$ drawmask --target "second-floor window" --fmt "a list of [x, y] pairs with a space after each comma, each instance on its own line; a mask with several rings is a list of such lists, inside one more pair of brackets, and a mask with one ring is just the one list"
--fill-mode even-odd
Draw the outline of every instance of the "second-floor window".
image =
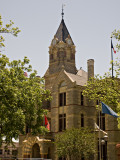
[[66, 129], [66, 114], [59, 114], [59, 131], [62, 131]]
[[59, 96], [59, 106], [65, 106], [66, 104], [66, 93], [64, 92], [65, 93], [60, 93]]

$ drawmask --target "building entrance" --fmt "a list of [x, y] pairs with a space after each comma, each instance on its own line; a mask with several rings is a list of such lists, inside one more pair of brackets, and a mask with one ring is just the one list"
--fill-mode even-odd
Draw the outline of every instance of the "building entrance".
[[41, 158], [40, 153], [40, 148], [38, 144], [36, 143], [35, 143], [32, 148], [32, 158]]

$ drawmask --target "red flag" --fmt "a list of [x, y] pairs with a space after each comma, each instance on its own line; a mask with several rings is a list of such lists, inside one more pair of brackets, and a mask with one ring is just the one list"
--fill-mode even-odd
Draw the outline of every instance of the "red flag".
[[47, 117], [45, 116], [44, 115], [45, 119], [45, 125], [49, 124], [48, 123]]
[[50, 129], [50, 124], [46, 116], [44, 116], [45, 120], [45, 126], [49, 131]]

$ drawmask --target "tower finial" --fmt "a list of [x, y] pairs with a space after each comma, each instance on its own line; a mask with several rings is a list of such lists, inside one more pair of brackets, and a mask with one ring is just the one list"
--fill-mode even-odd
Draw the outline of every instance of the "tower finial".
[[65, 5], [66, 4], [62, 4], [62, 11], [61, 16], [62, 14], [62, 18], [63, 20], [64, 12], [64, 8], [63, 8]]

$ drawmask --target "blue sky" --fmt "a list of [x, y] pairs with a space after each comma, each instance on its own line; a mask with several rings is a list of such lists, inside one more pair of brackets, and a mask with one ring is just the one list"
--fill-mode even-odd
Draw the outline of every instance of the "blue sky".
[[[5, 37], [6, 41], [5, 42], [6, 47], [3, 51], [11, 60], [16, 59], [23, 59], [24, 55], [28, 57], [34, 69], [38, 71], [38, 75], [43, 76], [47, 69], [49, 65], [49, 55], [48, 53], [50, 44], [58, 28], [61, 21], [61, 12], [62, 4], [65, 4], [64, 11], [64, 19], [67, 27], [76, 47], [76, 65], [78, 70], [81, 66], [85, 70], [87, 70], [87, 59], [95, 59], [95, 74], [103, 75], [104, 72], [107, 72], [110, 66], [111, 52], [111, 41], [110, 37], [113, 30], [116, 29], [120, 29], [120, 23], [119, 19], [120, 13], [120, 0], [0, 0], [0, 13], [2, 16], [5, 25], [10, 20], [14, 21], [15, 25], [20, 28], [21, 32], [17, 38], [7, 34]], [[114, 59], [120, 56], [119, 51], [114, 57]], [[118, 42], [113, 39], [113, 46]]]

